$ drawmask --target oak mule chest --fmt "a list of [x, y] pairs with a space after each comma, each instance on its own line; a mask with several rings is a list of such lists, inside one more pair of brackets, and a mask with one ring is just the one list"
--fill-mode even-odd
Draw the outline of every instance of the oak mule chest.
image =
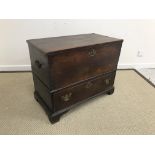
[[118, 62], [121, 48], [123, 40], [109, 37], [92, 33], [93, 34], [86, 34], [67, 36], [49, 38], [33, 39], [27, 41], [29, 48], [34, 85], [35, 89], [34, 94], [36, 100], [41, 104], [48, 116], [52, 124], [60, 120], [60, 116], [76, 105], [86, 100], [101, 94], [105, 93], [111, 95], [114, 91], [114, 81]]

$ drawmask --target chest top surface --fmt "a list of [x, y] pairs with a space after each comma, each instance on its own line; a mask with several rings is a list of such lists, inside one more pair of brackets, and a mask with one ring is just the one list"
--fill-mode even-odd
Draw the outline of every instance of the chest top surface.
[[59, 51], [76, 48], [87, 46], [95, 45], [97, 44], [101, 44], [118, 41], [122, 41], [122, 39], [119, 39], [110, 37], [97, 34], [91, 33], [92, 34], [88, 34], [72, 35], [68, 36], [56, 37], [45, 38], [35, 39], [27, 40], [27, 42], [40, 50], [46, 54]]

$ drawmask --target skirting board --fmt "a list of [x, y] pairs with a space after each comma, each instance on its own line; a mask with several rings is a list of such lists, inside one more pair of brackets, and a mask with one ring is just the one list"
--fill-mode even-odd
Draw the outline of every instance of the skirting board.
[[[128, 64], [124, 64], [126, 63], [122, 64], [120, 64], [122, 63], [118, 64], [118, 69], [133, 69], [148, 68], [155, 68], [155, 63], [140, 63]], [[31, 65], [0, 65], [0, 71], [31, 71]]]
[[31, 65], [0, 65], [0, 71], [31, 71]]
[[121, 63], [119, 64], [118, 65], [118, 69], [134, 69], [147, 68], [155, 68], [155, 63], [130, 63], [132, 64], [128, 63], [129, 64], [123, 63], [125, 64]]

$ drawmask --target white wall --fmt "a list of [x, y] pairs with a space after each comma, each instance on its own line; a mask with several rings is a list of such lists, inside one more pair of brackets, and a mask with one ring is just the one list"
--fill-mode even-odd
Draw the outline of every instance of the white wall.
[[[29, 56], [28, 47], [26, 41], [28, 39], [57, 36], [77, 34], [88, 33], [96, 33], [110, 36], [124, 39], [122, 50], [119, 62], [119, 68], [132, 68], [134, 67], [155, 68], [155, 20], [0, 20], [0, 70], [30, 70], [30, 60]], [[138, 51], [140, 51], [139, 56], [137, 54]]]

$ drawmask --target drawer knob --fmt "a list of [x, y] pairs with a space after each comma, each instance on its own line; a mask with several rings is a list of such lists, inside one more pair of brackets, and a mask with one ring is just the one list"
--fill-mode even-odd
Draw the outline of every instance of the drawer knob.
[[42, 64], [37, 60], [36, 59], [35, 64], [38, 68], [41, 68], [42, 66]]
[[88, 88], [92, 87], [93, 83], [89, 81], [86, 85], [85, 87], [88, 89]]
[[96, 55], [96, 50], [92, 49], [89, 51], [89, 56], [91, 56], [91, 57]]
[[69, 101], [72, 95], [71, 91], [70, 93], [66, 94], [62, 96], [61, 95], [62, 100], [66, 102]]
[[107, 79], [105, 81], [106, 85], [109, 85], [110, 81], [111, 80]]

